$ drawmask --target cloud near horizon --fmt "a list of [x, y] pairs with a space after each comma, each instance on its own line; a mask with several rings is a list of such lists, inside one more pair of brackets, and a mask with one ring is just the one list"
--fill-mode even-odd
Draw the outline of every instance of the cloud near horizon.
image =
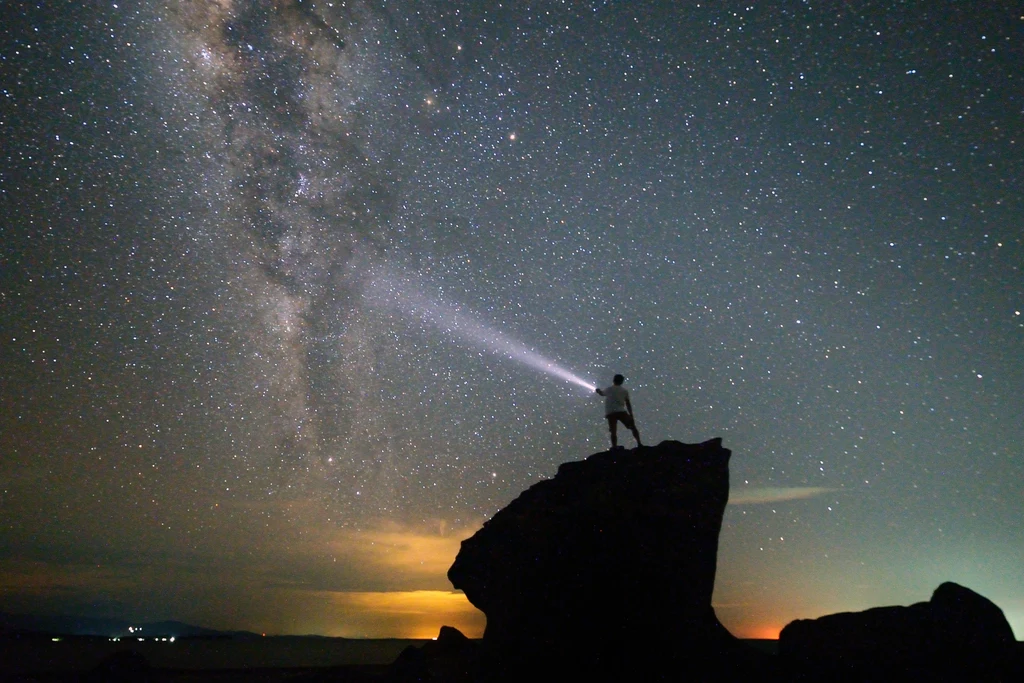
[[275, 538], [293, 537], [287, 546], [250, 544], [246, 555], [227, 545], [219, 551], [210, 548], [171, 560], [159, 545], [139, 548], [132, 562], [83, 549], [72, 559], [39, 549], [31, 560], [26, 547], [0, 561], [0, 593], [9, 611], [43, 614], [75, 614], [145, 620], [175, 619], [211, 628], [285, 634], [320, 634], [353, 637], [391, 637], [428, 638], [436, 636], [441, 624], [454, 625], [468, 635], [481, 635], [485, 618], [446, 579], [447, 570], [457, 555], [462, 540], [476, 531], [476, 526], [452, 530], [440, 520], [412, 526], [384, 521], [366, 529], [307, 527], [302, 535], [288, 534], [286, 522], [268, 529]]
[[834, 488], [822, 487], [753, 487], [736, 490], [731, 490], [728, 503], [733, 505], [750, 504], [760, 504], [807, 499], [838, 490]]

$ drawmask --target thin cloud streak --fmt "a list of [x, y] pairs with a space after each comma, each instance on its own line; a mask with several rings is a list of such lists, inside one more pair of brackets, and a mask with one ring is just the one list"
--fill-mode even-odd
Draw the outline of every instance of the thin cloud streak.
[[820, 487], [755, 487], [736, 491], [731, 491], [728, 503], [734, 505], [760, 504], [807, 499], [838, 490], [834, 488]]

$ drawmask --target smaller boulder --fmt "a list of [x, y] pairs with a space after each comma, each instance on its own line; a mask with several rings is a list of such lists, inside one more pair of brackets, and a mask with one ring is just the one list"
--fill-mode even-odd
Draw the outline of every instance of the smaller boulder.
[[785, 627], [779, 635], [779, 653], [786, 667], [799, 678], [843, 680], [905, 680], [962, 681], [1006, 680], [1018, 668], [1016, 643], [1013, 632], [1001, 609], [986, 598], [967, 588], [948, 582], [937, 587], [930, 601], [906, 606], [878, 607], [855, 613], [840, 613], [809, 620], [796, 620]]
[[442, 626], [437, 638], [419, 647], [409, 645], [388, 669], [385, 679], [388, 683], [408, 683], [428, 681], [439, 681], [445, 683], [469, 683], [475, 680], [474, 672], [477, 665], [479, 643], [469, 638], [457, 629], [449, 626]]
[[945, 635], [948, 639], [944, 647], [976, 653], [985, 652], [995, 655], [1009, 647], [1016, 647], [1015, 635], [1002, 610], [990, 600], [971, 590], [952, 582], [944, 582], [934, 592], [930, 601], [937, 634]]

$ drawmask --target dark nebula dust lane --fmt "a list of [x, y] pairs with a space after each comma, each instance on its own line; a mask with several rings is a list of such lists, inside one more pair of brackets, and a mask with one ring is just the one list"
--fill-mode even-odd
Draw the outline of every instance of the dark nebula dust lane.
[[722, 439], [734, 454], [715, 594], [718, 618], [738, 635], [772, 637], [790, 619], [923, 599], [944, 580], [969, 586], [1000, 604], [1019, 634], [1024, 622], [1022, 555], [1024, 293], [1022, 219], [1021, 19], [997, 3], [816, 6], [793, 2], [728, 8], [653, 2], [365, 2], [310, 0], [155, 0], [77, 4], [10, 2], [0, 7], [0, 611], [180, 619], [214, 627], [339, 635], [434, 635], [443, 622], [478, 633], [483, 619], [444, 578], [461, 540], [526, 487], [608, 444], [600, 400], [589, 388], [625, 374], [645, 441]]

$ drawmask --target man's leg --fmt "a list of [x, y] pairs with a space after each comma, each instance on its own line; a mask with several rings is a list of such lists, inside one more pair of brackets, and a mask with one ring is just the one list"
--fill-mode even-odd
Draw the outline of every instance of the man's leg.
[[630, 416], [627, 422], [624, 419], [624, 424], [630, 429], [635, 439], [638, 446], [642, 446], [640, 436], [637, 428], [636, 428], [634, 419]]
[[614, 450], [617, 446], [617, 418], [613, 416], [609, 416], [607, 417], [611, 440], [612, 448]]

